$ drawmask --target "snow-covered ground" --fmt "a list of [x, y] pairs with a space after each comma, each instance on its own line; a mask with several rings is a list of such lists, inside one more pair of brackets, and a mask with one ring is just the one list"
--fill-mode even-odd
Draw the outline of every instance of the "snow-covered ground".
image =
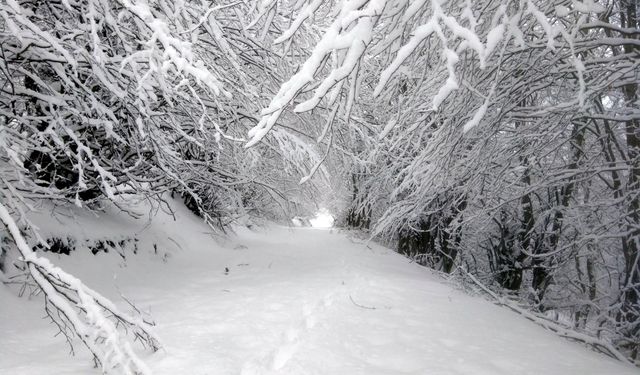
[[[151, 223], [114, 214], [99, 218], [84, 214], [75, 225], [67, 218], [53, 224], [50, 219], [41, 218], [45, 232], [72, 231], [79, 237], [90, 237], [92, 232], [127, 235], [136, 234], [140, 239], [138, 255], [127, 255], [127, 263], [114, 253], [95, 256], [79, 251], [73, 257], [49, 255], [52, 260], [107, 296], [115, 299], [124, 310], [127, 305], [119, 298], [120, 292], [153, 316], [157, 323], [155, 330], [165, 348], [156, 354], [139, 352], [156, 374], [187, 374], [202, 375], [225, 374], [255, 375], [262, 374], [390, 374], [467, 375], [536, 374], [544, 375], [595, 374], [637, 374], [638, 370], [591, 351], [583, 346], [560, 338], [516, 314], [476, 297], [471, 297], [447, 285], [437, 276], [388, 249], [372, 244], [366, 246], [335, 230], [270, 226], [252, 230], [240, 229], [230, 239], [214, 241], [210, 229], [182, 207], [177, 206], [176, 220], [161, 211]], [[42, 300], [17, 297], [5, 287], [0, 288], [0, 374], [96, 374], [89, 356], [81, 345], [76, 343], [76, 357], [70, 357], [63, 339], [54, 336], [56, 328], [43, 319]]]

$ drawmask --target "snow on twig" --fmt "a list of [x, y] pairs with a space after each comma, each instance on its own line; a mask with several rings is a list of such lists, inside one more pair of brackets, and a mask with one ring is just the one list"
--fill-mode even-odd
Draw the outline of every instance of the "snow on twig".
[[47, 259], [37, 256], [27, 243], [20, 230], [5, 206], [0, 202], [0, 219], [11, 235], [23, 260], [27, 265], [30, 275], [44, 294], [48, 306], [53, 306], [54, 312], [47, 308], [48, 315], [61, 329], [69, 341], [66, 331], [68, 330], [85, 344], [101, 367], [104, 373], [119, 372], [127, 375], [144, 374], [151, 374], [150, 369], [135, 353], [129, 342], [121, 334], [118, 329], [118, 324], [124, 324], [139, 339], [150, 346], [155, 352], [159, 347], [158, 340], [151, 332], [148, 324], [139, 319], [121, 313], [112, 302], [88, 287], [78, 279], [55, 266]]

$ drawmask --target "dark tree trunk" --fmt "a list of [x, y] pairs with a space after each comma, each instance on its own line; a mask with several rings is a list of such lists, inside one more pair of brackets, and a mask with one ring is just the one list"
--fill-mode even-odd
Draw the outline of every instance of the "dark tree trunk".
[[[631, 336], [637, 336], [640, 331], [638, 324], [640, 317], [640, 251], [640, 198], [638, 194], [640, 187], [640, 120], [633, 118], [625, 122], [625, 131], [630, 171], [626, 191], [629, 198], [628, 202], [626, 220], [626, 235], [622, 240], [625, 262], [625, 280], [622, 298], [622, 320], [631, 323]], [[621, 1], [622, 9], [622, 26], [632, 29], [638, 28], [637, 9], [638, 5], [636, 0]], [[622, 87], [627, 106], [632, 107], [637, 111], [638, 95], [638, 84], [635, 80]], [[638, 54], [640, 50], [635, 44], [626, 44], [623, 51], [627, 54]], [[637, 356], [638, 344], [633, 350], [633, 358]]]

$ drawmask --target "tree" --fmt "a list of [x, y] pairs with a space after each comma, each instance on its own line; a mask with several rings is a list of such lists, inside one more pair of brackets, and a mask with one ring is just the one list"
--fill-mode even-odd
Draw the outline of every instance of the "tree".
[[[372, 234], [386, 240], [397, 239], [400, 252], [431, 260], [425, 264], [450, 272], [463, 267], [518, 296], [534, 310], [581, 317], [574, 325], [613, 342], [634, 360], [638, 351], [638, 269], [637, 102], [638, 61], [637, 3], [632, 1], [579, 2], [515, 1], [437, 1], [355, 0], [337, 4], [325, 22], [322, 36], [297, 71], [283, 85], [263, 112], [260, 122], [250, 131], [250, 147], [274, 130], [290, 106], [297, 113], [328, 108], [327, 117], [345, 119], [328, 128], [339, 134], [358, 126], [368, 150], [354, 158], [367, 171], [353, 195], [354, 208], [372, 207]], [[295, 40], [295, 32], [320, 9], [317, 2], [296, 3], [289, 27], [276, 42]], [[354, 139], [349, 150], [359, 147]]]
[[[108, 2], [97, 0], [66, 1], [12, 0], [0, 5], [3, 86], [0, 92], [0, 216], [33, 279], [47, 295], [48, 311], [64, 332], [84, 338], [87, 331], [110, 337], [119, 335], [106, 318], [96, 327], [93, 312], [129, 326], [153, 348], [158, 347], [143, 322], [117, 314], [112, 304], [32, 252], [29, 243], [44, 242], [28, 224], [28, 211], [33, 200], [55, 200], [97, 210], [101, 200], [133, 193], [160, 200], [165, 193], [179, 193], [192, 210], [217, 228], [248, 212], [272, 218], [311, 209], [303, 198], [322, 195], [328, 186], [338, 191], [348, 225], [369, 229], [373, 237], [396, 243], [401, 252], [445, 273], [467, 272], [500, 293], [508, 293], [535, 312], [575, 317], [572, 327], [611, 341], [634, 361], [640, 349], [639, 148], [637, 3], [630, 0], [593, 1], [423, 0], [373, 0], [224, 3], [123, 0]], [[144, 372], [144, 367], [128, 349], [112, 359], [100, 340], [84, 341], [107, 371]]]
[[[294, 183], [273, 184], [278, 177], [316, 157], [314, 149], [286, 133], [272, 136], [276, 158], [242, 149], [243, 135], [253, 124], [252, 112], [259, 106], [259, 94], [254, 90], [259, 81], [267, 92], [281, 70], [290, 69], [286, 64], [277, 64], [279, 57], [243, 31], [243, 19], [236, 15], [237, 2], [211, 6], [206, 0], [178, 4], [172, 1], [96, 0], [69, 1], [11, 0], [0, 5], [0, 48], [3, 80], [0, 101], [0, 217], [12, 243], [8, 248], [18, 253], [30, 277], [45, 297], [45, 311], [71, 344], [74, 336], [87, 346], [104, 372], [149, 373], [145, 365], [138, 359], [123, 331], [153, 350], [160, 348], [146, 321], [121, 313], [112, 302], [31, 250], [37, 244], [47, 245], [30, 223], [28, 214], [35, 202], [46, 200], [98, 210], [105, 198], [118, 205], [120, 195], [137, 194], [156, 200], [173, 191], [184, 195], [192, 204], [192, 208], [213, 226], [222, 227], [256, 205], [265, 216], [282, 206], [281, 191]], [[298, 142], [305, 155], [304, 160], [291, 158], [284, 145]], [[277, 68], [262, 69], [270, 64]], [[261, 173], [266, 168], [272, 175]]]

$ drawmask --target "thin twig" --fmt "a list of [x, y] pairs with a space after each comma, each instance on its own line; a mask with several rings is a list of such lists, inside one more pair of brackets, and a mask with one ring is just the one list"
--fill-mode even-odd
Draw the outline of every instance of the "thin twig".
[[375, 310], [376, 310], [376, 307], [365, 306], [358, 303], [354, 301], [354, 300], [350, 294], [349, 297], [351, 301], [354, 305], [364, 309]]

